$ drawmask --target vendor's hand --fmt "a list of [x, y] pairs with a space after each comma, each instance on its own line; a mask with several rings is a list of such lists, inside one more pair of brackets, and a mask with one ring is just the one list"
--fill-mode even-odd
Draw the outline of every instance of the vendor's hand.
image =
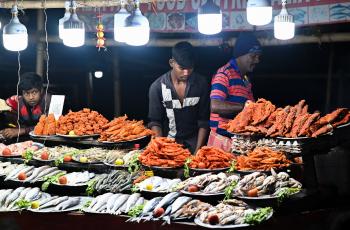
[[[17, 137], [18, 133], [20, 130], [16, 128], [7, 128], [3, 130], [1, 130], [1, 134], [2, 134], [4, 138], [9, 139], [16, 137]], [[21, 131], [20, 134], [21, 136]]]

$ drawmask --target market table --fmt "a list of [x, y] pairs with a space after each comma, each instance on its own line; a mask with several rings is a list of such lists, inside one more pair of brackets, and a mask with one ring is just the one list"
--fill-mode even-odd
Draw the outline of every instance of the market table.
[[[28, 229], [43, 230], [82, 229], [86, 230], [91, 229], [141, 229], [145, 230], [156, 229], [179, 229], [186, 230], [205, 229], [192, 223], [174, 223], [162, 226], [162, 222], [155, 222], [133, 223], [125, 222], [128, 218], [117, 216], [75, 213], [43, 214], [27, 212], [18, 213], [15, 212], [11, 213], [0, 213], [0, 230], [21, 230]], [[275, 216], [268, 221], [260, 225], [242, 228], [239, 229], [267, 229], [271, 230], [276, 229], [280, 230], [283, 229], [287, 230], [290, 229], [327, 229], [332, 223], [331, 217], [334, 213], [334, 210], [319, 210], [311, 212], [304, 212], [286, 215]]]

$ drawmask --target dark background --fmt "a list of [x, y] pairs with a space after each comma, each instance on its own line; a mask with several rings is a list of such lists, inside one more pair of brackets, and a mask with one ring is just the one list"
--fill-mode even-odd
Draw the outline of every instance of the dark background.
[[[92, 107], [110, 119], [114, 117], [113, 74], [113, 59], [116, 54], [120, 60], [121, 83], [121, 113], [137, 119], [147, 119], [148, 103], [148, 88], [154, 80], [169, 69], [168, 61], [171, 53], [171, 47], [135, 47], [127, 46], [117, 47], [108, 45], [114, 43], [113, 34], [106, 33], [107, 43], [107, 51], [98, 51], [96, 47], [87, 45], [77, 48], [69, 48], [60, 43], [49, 43], [49, 53], [50, 57], [49, 68], [50, 90], [55, 93], [66, 94], [65, 109], [78, 110], [88, 105], [87, 94], [88, 73], [101, 68], [104, 72], [104, 78], [93, 80], [94, 89], [92, 103]], [[268, 99], [279, 106], [296, 103], [301, 99], [306, 99], [311, 109], [325, 112], [327, 78], [331, 48], [333, 49], [334, 57], [332, 71], [331, 103], [329, 110], [338, 107], [350, 107], [350, 98], [348, 94], [350, 87], [350, 67], [349, 42], [340, 42], [338, 43], [301, 44], [278, 46], [265, 46], [261, 62], [251, 76], [255, 98], [263, 97]], [[209, 84], [211, 77], [219, 67], [225, 64], [231, 58], [232, 48], [225, 45], [218, 47], [196, 47], [197, 59], [196, 71], [206, 76]], [[1, 44], [0, 49], [0, 98], [6, 98], [16, 93], [17, 73], [17, 53], [6, 51]], [[26, 10], [24, 15], [20, 15], [21, 22], [27, 26], [31, 41], [27, 49], [21, 52], [21, 72], [35, 71], [36, 59], [36, 42], [32, 39], [36, 33], [36, 10]], [[312, 27], [297, 27], [297, 34], [312, 35], [316, 36], [323, 33], [344, 32], [350, 32], [349, 23]], [[57, 36], [58, 28], [58, 19], [63, 16], [63, 9], [47, 9], [48, 19], [48, 36]], [[203, 34], [158, 34], [150, 35], [157, 38], [176, 38], [185, 40], [189, 38], [205, 38]], [[9, 10], [0, 9], [0, 18], [3, 27], [9, 21], [10, 15]], [[257, 31], [258, 37], [269, 38], [273, 36], [273, 31]], [[220, 33], [218, 37], [228, 38], [237, 36], [238, 32]], [[91, 32], [86, 34], [86, 40], [95, 40], [95, 34]]]

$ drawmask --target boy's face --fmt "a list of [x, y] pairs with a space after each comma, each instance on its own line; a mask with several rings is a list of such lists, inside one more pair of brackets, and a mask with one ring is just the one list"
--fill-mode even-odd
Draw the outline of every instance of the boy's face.
[[29, 90], [23, 90], [22, 94], [24, 99], [27, 104], [33, 107], [34, 106], [38, 104], [40, 100], [41, 96], [41, 90], [40, 90], [36, 88], [33, 88]]
[[173, 74], [174, 74], [177, 80], [182, 81], [187, 81], [189, 76], [191, 75], [194, 69], [193, 67], [191, 68], [185, 68], [179, 65], [174, 59], [170, 59], [169, 61], [170, 65], [171, 66], [173, 70]]

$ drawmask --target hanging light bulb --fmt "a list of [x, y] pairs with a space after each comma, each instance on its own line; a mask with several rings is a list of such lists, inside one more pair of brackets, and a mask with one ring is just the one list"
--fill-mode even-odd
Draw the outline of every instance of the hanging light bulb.
[[198, 21], [198, 31], [203, 34], [212, 35], [221, 32], [222, 28], [222, 13], [220, 7], [216, 5], [213, 1], [214, 0], [208, 0], [205, 4], [198, 9], [198, 17], [197, 15]]
[[271, 1], [269, 0], [248, 0], [247, 5], [247, 22], [253, 25], [260, 26], [265, 25], [271, 22], [272, 18], [272, 10]]
[[142, 15], [142, 13], [139, 8], [139, 1], [137, 0], [135, 2], [136, 6], [135, 9], [132, 14], [125, 19], [124, 32], [126, 36], [126, 43], [129, 45], [135, 46], [139, 46], [147, 44], [149, 40], [150, 30], [148, 19]]
[[282, 0], [282, 9], [279, 15], [275, 16], [274, 21], [274, 37], [277, 39], [283, 40], [287, 40], [293, 38], [295, 34], [295, 24], [293, 21], [293, 16], [289, 14], [286, 8], [286, 0]]
[[79, 47], [85, 44], [85, 28], [84, 24], [78, 17], [76, 13], [76, 8], [71, 0], [70, 5], [70, 12], [71, 12], [70, 16], [68, 20], [64, 21], [63, 26], [64, 31], [62, 39], [63, 39], [63, 44], [70, 47]]
[[3, 45], [5, 49], [12, 51], [21, 51], [27, 48], [28, 44], [28, 36], [26, 27], [22, 24], [20, 22], [18, 18], [18, 12], [17, 5], [13, 5], [11, 10], [12, 16], [12, 18], [8, 24], [4, 26], [3, 31]]
[[[66, 1], [65, 4], [65, 11], [64, 18], [63, 16], [60, 20], [59, 18], [59, 38], [62, 39], [63, 39], [64, 28], [63, 27], [64, 22], [69, 19], [71, 14], [70, 11], [70, 1]], [[75, 2], [73, 2], [73, 3], [75, 7]]]
[[123, 0], [121, 2], [121, 8], [119, 12], [114, 15], [114, 40], [120, 42], [126, 42], [127, 38], [125, 30], [125, 21], [128, 16], [130, 16], [130, 13], [126, 10], [125, 5], [125, 1]]

